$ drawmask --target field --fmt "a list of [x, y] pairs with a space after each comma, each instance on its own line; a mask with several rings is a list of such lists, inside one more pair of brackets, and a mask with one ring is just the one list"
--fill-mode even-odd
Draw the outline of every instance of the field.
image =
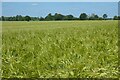
[[106, 21], [102, 20], [104, 21], [53, 21], [23, 22], [17, 21], [19, 22], [3, 22], [2, 33], [2, 77], [7, 78], [11, 78], [15, 77], [22, 78], [28, 78], [32, 77], [43, 78], [75, 78], [98, 78], [102, 77], [107, 78], [117, 78], [118, 76], [118, 25], [118, 21]]

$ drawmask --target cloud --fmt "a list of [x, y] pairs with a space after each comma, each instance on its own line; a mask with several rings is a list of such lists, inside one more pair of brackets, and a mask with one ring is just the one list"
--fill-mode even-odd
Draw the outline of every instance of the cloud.
[[36, 3], [31, 4], [35, 6], [39, 4]]

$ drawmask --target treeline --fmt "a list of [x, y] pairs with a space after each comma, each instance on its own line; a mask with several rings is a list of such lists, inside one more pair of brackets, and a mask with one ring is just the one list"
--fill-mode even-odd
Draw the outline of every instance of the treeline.
[[0, 18], [1, 21], [49, 21], [64, 20], [120, 20], [120, 16], [115, 16], [112, 18], [108, 18], [108, 15], [107, 14], [103, 14], [103, 16], [101, 17], [97, 16], [99, 15], [94, 14], [88, 15], [85, 13], [81, 13], [79, 17], [78, 18], [73, 16], [74, 15], [64, 15], [56, 13], [53, 15], [50, 13], [45, 17], [44, 18], [42, 17], [37, 17], [23, 16], [20, 15], [8, 17], [2, 16]]

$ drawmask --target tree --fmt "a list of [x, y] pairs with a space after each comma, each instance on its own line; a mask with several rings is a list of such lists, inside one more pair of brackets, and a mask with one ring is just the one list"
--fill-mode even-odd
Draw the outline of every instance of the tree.
[[45, 20], [54, 20], [54, 18], [51, 14], [50, 12], [45, 18]]
[[9, 17], [8, 20], [9, 21], [13, 21], [13, 17]]
[[13, 21], [16, 21], [16, 17], [14, 15], [12, 18]]
[[95, 14], [91, 14], [89, 17], [89, 20], [95, 20]]
[[98, 14], [97, 16], [96, 14], [94, 17], [95, 20], [98, 20], [99, 18]]
[[20, 21], [24, 21], [24, 18], [20, 15], [18, 16], [19, 20]]
[[64, 19], [64, 15], [56, 13], [55, 12], [54, 19], [57, 20], [63, 20]]
[[64, 15], [64, 20], [73, 20], [74, 18], [74, 16], [72, 15], [66, 15], [65, 17]]
[[25, 21], [30, 21], [31, 19], [31, 17], [29, 16], [25, 16]]
[[31, 20], [34, 21], [39, 21], [39, 17], [31, 17]]
[[100, 19], [98, 15], [94, 14], [92, 14], [89, 16], [89, 20], [99, 20]]
[[120, 16], [118, 16], [118, 20], [120, 20]]
[[42, 17], [40, 17], [39, 20], [42, 21], [45, 19]]
[[106, 15], [108, 14], [103, 14], [103, 19], [106, 20], [108, 16]]
[[19, 21], [19, 15], [16, 15], [16, 21]]
[[114, 20], [118, 20], [118, 16], [114, 16], [113, 20], [114, 18]]
[[101, 17], [99, 17], [99, 20], [103, 20], [103, 18]]
[[87, 20], [87, 16], [88, 17], [86, 13], [82, 13], [79, 17], [80, 20]]
[[2, 21], [5, 21], [5, 19], [3, 15], [2, 17]]

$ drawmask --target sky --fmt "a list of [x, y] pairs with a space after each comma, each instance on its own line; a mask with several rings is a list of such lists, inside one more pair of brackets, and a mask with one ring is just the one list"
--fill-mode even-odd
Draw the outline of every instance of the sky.
[[119, 0], [0, 0], [3, 2], [119, 2]]
[[72, 14], [73, 16], [78, 17], [82, 13], [88, 13], [86, 14], [91, 15], [93, 13], [98, 14], [96, 15], [102, 16], [104, 14], [108, 14], [109, 17], [114, 17], [112, 16], [118, 15], [118, 3], [116, 2], [2, 2], [2, 15], [5, 16], [12, 16], [21, 15], [25, 16], [26, 15], [38, 17], [43, 17], [47, 16], [47, 14], [51, 13], [53, 15], [56, 13], [60, 13], [64, 15]]

